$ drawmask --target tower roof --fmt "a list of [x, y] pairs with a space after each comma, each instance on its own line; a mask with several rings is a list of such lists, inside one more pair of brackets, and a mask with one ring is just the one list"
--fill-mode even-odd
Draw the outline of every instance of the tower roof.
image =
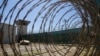
[[16, 25], [28, 25], [30, 22], [31, 21], [23, 20], [17, 20], [16, 23]]

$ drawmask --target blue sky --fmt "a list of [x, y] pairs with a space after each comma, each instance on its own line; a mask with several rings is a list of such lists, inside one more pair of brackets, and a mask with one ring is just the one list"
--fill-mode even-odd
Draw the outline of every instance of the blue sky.
[[[43, 1], [40, 2], [41, 4], [38, 6], [34, 7], [34, 9], [32, 9], [32, 11], [27, 15], [28, 16], [24, 19], [30, 21], [31, 22], [28, 26], [28, 32], [32, 30], [33, 23], [39, 13], [43, 8], [41, 8], [45, 5], [45, 7], [44, 8], [49, 7], [43, 11], [38, 18], [38, 19], [35, 24], [34, 27], [34, 32], [38, 32], [40, 28], [41, 24], [42, 21], [45, 16], [46, 19], [46, 16], [48, 20], [47, 21], [45, 30], [48, 31], [49, 26], [50, 22], [51, 19], [52, 21], [53, 17], [54, 16], [55, 16], [53, 21], [52, 24], [53, 28], [54, 28], [59, 20], [60, 20], [61, 24], [60, 22], [60, 29], [63, 24], [64, 26], [64, 19], [68, 20], [71, 16], [72, 15], [76, 13], [75, 10], [73, 10], [67, 13], [67, 11], [71, 9], [73, 7], [68, 5], [70, 5], [70, 3], [66, 3], [65, 1], [65, 3], [61, 3], [60, 5], [54, 7], [49, 5], [57, 2], [60, 0], [51, 0], [51, 2], [48, 2], [50, 3], [46, 2], [42, 3], [41, 2]], [[15, 17], [20, 9], [21, 9], [23, 4], [27, 1], [30, 2], [28, 1], [33, 1], [27, 6], [20, 12], [19, 17], [16, 18], [19, 19], [17, 18], [22, 19], [23, 19], [30, 8], [38, 2], [40, 0], [32, 0], [34, 1], [30, 0], [23, 0], [22, 2], [18, 4], [13, 14], [13, 17], [11, 19], [11, 23], [10, 24], [13, 24]], [[19, 0], [8, 0], [8, 3], [5, 10], [3, 14], [3, 17], [2, 22], [4, 22], [4, 20], [7, 15], [9, 11]], [[79, 15], [76, 14], [75, 16], [70, 19], [72, 20], [74, 18], [76, 19], [74, 21], [77, 22], [75, 21], [80, 21]], [[5, 23], [8, 23], [9, 24], [10, 16], [11, 15], [9, 15]], [[58, 31], [59, 27], [57, 24], [56, 31], [57, 29]], [[1, 4], [3, 0], [0, 0], [0, 6]], [[59, 10], [62, 6], [63, 9]], [[2, 10], [3, 9], [0, 9], [0, 14]], [[51, 11], [54, 9], [56, 11]], [[46, 15], [49, 14], [50, 14], [51, 12], [51, 15]], [[70, 21], [69, 21], [69, 23], [72, 22]], [[59, 19], [63, 18], [62, 19], [62, 20]], [[48, 3], [49, 4], [45, 4], [47, 3]], [[70, 24], [71, 26], [72, 23]], [[74, 22], [73, 23], [74, 24]]]

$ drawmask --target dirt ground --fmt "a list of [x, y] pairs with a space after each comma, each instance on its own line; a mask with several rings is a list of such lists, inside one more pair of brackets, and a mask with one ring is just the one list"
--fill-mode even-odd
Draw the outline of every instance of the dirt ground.
[[[73, 56], [73, 54], [75, 53], [76, 50], [76, 47], [74, 46], [70, 48], [70, 46], [67, 46], [67, 45], [39, 44], [39, 43], [28, 45], [25, 46], [25, 45], [18, 45], [18, 44], [15, 44], [16, 48], [15, 50], [17, 50], [18, 53], [20, 54], [20, 51], [22, 56], [29, 56], [29, 54], [34, 56], [40, 56], [40, 55], [43, 55], [43, 56], [63, 56], [64, 54], [66, 54], [66, 56]], [[4, 44], [4, 48], [8, 54], [9, 56], [14, 56], [14, 54], [13, 52], [12, 49], [9, 44]], [[3, 52], [2, 52], [2, 49], [0, 48], [0, 56], [3, 56]], [[68, 54], [67, 51], [68, 49], [71, 49], [68, 51]], [[66, 53], [67, 53], [67, 54]], [[19, 55], [18, 56], [19, 56]]]

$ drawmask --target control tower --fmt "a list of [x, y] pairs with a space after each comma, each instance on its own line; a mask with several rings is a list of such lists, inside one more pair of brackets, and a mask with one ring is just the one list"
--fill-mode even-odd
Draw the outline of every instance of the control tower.
[[30, 22], [31, 21], [22, 20], [18, 20], [16, 21], [17, 29], [17, 34], [22, 35], [28, 34], [27, 33], [27, 27]]

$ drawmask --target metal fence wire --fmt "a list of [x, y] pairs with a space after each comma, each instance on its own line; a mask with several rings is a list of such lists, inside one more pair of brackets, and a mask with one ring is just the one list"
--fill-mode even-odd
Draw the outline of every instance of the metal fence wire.
[[[98, 0], [59, 0], [13, 0], [0, 0], [0, 56], [100, 56], [100, 1]], [[39, 30], [36, 30], [37, 29]]]

